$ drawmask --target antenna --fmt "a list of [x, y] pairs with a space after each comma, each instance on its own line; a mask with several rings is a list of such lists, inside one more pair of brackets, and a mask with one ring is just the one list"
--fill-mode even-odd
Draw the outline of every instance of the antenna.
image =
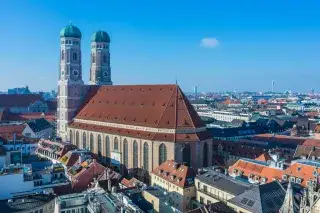
[[272, 80], [272, 93], [274, 93], [275, 80]]

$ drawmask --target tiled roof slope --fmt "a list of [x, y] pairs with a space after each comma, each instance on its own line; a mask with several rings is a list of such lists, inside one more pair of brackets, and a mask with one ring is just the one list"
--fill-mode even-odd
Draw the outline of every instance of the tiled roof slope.
[[44, 130], [53, 126], [46, 120], [47, 119], [42, 118], [33, 120], [27, 122], [27, 124], [32, 130], [32, 131], [36, 133]]
[[38, 100], [43, 101], [41, 95], [35, 94], [23, 94], [25, 95], [17, 94], [0, 94], [0, 107], [27, 107], [32, 103], [33, 103]]
[[188, 179], [194, 179], [196, 175], [196, 173], [193, 168], [183, 165], [179, 164], [172, 160], [167, 160], [151, 172], [154, 174], [162, 178], [171, 183], [183, 188], [187, 188], [193, 186], [194, 182], [194, 181], [189, 182]]
[[109, 86], [91, 87], [86, 100], [85, 104], [76, 116], [76, 119], [80, 119], [107, 122], [130, 125], [160, 128], [176, 129], [204, 127], [204, 124], [190, 103], [181, 90], [177, 85], [120, 85], [118, 86]]

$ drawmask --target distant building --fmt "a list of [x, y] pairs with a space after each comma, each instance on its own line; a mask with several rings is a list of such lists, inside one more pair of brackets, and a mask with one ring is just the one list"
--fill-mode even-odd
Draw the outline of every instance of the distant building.
[[230, 122], [235, 119], [241, 120], [248, 121], [251, 119], [251, 115], [246, 113], [239, 113], [228, 111], [198, 111], [199, 116], [210, 117], [211, 117], [217, 120], [221, 121], [225, 121]]
[[15, 113], [37, 112], [48, 112], [48, 106], [47, 104], [40, 95], [34, 94], [29, 94], [25, 95], [19, 94], [0, 94], [0, 110], [7, 108], [12, 112]]
[[31, 93], [27, 85], [26, 87], [16, 88], [8, 89], [8, 94], [15, 94], [26, 95], [31, 94]]

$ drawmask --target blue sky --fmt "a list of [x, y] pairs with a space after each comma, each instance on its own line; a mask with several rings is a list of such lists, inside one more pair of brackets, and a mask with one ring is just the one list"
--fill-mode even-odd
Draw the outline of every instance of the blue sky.
[[145, 84], [174, 83], [176, 76], [180, 86], [186, 91], [192, 91], [193, 85], [199, 85], [199, 91], [216, 91], [233, 90], [266, 91], [270, 90], [272, 80], [276, 81], [276, 90], [310, 91], [311, 87], [320, 92], [320, 5], [320, 1], [252, 0], [223, 0], [173, 1], [165, 0], [159, 1], [141, 0], [135, 1], [129, 0], [115, 1], [107, 0], [97, 1], [23, 0], [1, 0], [0, 12], [0, 90], [27, 85], [33, 90], [50, 90], [56, 88], [59, 68], [59, 31], [72, 20], [73, 24], [79, 27], [83, 35], [82, 43], [83, 71], [84, 81], [88, 83], [89, 71], [89, 38], [92, 33], [100, 29], [107, 31], [111, 37], [111, 60], [113, 83], [118, 84]]

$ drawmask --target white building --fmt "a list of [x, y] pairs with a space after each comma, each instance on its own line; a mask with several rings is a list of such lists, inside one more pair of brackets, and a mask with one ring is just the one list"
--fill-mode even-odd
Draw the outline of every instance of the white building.
[[251, 115], [250, 114], [242, 113], [238, 113], [227, 111], [197, 111], [198, 115], [201, 116], [211, 117], [217, 120], [222, 121], [230, 122], [235, 119], [241, 120], [248, 121], [251, 119]]

